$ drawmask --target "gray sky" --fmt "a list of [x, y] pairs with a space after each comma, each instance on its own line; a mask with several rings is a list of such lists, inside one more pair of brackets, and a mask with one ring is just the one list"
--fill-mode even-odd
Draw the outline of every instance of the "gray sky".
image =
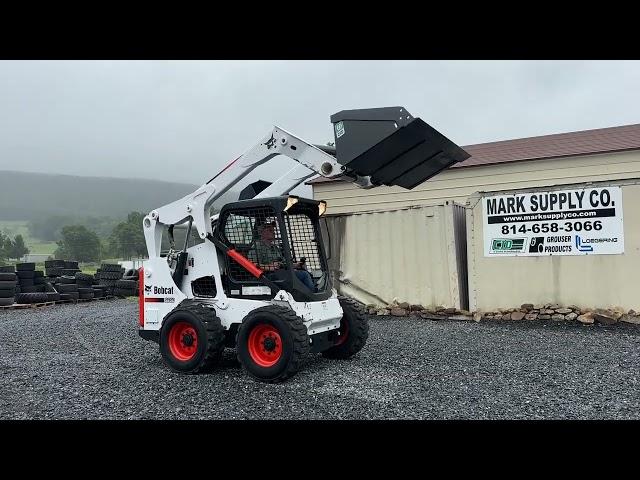
[[[0, 61], [0, 169], [98, 176], [139, 177], [201, 184], [268, 133], [274, 123], [315, 144], [334, 140], [328, 116], [343, 109], [402, 105], [460, 145], [514, 138], [635, 123], [640, 123], [640, 61], [163, 61]], [[284, 158], [260, 176], [270, 180], [290, 162]]]

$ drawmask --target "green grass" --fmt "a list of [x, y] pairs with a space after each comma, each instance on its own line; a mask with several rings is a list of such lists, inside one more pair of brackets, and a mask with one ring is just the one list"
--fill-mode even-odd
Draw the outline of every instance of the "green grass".
[[0, 220], [0, 232], [13, 238], [17, 235], [22, 235], [26, 245], [32, 254], [47, 254], [52, 255], [57, 247], [56, 242], [48, 242], [39, 240], [31, 237], [28, 228], [28, 221], [6, 221]]

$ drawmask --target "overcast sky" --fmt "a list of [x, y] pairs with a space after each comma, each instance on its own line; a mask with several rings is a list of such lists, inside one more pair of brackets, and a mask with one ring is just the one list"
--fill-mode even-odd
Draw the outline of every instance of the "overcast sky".
[[[498, 140], [636, 123], [640, 123], [640, 61], [631, 61], [159, 61], [0, 61], [0, 169], [98, 176], [138, 177], [203, 184], [227, 163], [255, 144], [276, 124], [315, 144], [334, 140], [329, 115], [343, 109], [402, 105], [461, 146]], [[270, 167], [262, 176], [269, 181], [288, 164], [280, 159], [276, 169]]]

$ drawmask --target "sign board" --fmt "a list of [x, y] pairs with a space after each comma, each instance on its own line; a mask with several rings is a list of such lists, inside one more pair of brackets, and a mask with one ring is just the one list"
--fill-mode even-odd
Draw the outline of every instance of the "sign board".
[[492, 196], [483, 197], [483, 216], [484, 250], [485, 257], [518, 256], [577, 255], [620, 254], [624, 253], [624, 238], [622, 202], [622, 192], [620, 186], [610, 187], [577, 189]]

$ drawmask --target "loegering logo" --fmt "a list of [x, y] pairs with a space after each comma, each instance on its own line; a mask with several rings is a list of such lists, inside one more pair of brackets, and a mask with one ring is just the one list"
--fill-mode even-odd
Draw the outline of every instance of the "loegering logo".
[[593, 247], [589, 245], [584, 245], [580, 236], [576, 234], [575, 242], [576, 246], [580, 252], [591, 252], [593, 251]]
[[171, 295], [174, 294], [174, 288], [172, 287], [166, 288], [168, 287], [160, 287], [154, 286], [153, 289], [153, 294], [167, 295]]

